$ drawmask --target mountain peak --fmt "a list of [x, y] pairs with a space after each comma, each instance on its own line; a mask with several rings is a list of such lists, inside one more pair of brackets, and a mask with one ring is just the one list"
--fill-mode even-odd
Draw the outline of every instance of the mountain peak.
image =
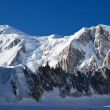
[[24, 36], [25, 35], [29, 35], [25, 33], [9, 25], [0, 25], [0, 33], [3, 34], [14, 34], [23, 35]]
[[0, 25], [0, 31], [2, 31], [7, 29], [11, 26], [7, 25]]

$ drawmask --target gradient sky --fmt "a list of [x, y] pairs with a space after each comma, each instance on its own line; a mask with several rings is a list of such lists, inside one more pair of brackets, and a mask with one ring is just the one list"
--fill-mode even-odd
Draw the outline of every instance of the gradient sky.
[[64, 35], [68, 35], [72, 34], [77, 31], [81, 28], [84, 27], [88, 27], [99, 24], [106, 24], [110, 25], [110, 0], [0, 0], [0, 24], [6, 24], [10, 25], [27, 33], [31, 35], [48, 35], [53, 34]]

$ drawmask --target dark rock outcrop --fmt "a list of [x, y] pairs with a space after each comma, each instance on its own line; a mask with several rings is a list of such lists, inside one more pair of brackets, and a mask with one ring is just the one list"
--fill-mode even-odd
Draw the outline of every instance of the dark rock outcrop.
[[48, 64], [44, 67], [40, 67], [36, 74], [32, 74], [28, 69], [25, 69], [24, 71], [26, 78], [32, 77], [30, 78], [32, 79], [28, 81], [28, 84], [31, 91], [30, 95], [35, 99], [38, 101], [41, 99], [44, 92], [48, 92], [53, 91], [54, 93], [53, 89], [56, 88], [59, 90], [59, 95], [64, 98], [65, 97], [67, 96], [74, 97], [89, 96], [95, 94], [109, 94], [110, 92], [110, 70], [108, 68], [104, 67], [99, 69], [95, 71], [88, 71], [87, 73], [83, 73], [79, 71], [75, 71], [73, 74], [67, 73], [60, 68], [55, 68], [57, 69], [50, 68], [50, 66]]

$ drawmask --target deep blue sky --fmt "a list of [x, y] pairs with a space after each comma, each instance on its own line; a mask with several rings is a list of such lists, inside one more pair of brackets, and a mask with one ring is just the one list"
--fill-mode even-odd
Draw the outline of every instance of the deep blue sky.
[[7, 24], [19, 29], [29, 34], [34, 35], [47, 35], [51, 34], [66, 35], [72, 34], [76, 31], [83, 27], [88, 27], [93, 25], [102, 24], [106, 24], [110, 25], [110, 0], [0, 0], [0, 24]]

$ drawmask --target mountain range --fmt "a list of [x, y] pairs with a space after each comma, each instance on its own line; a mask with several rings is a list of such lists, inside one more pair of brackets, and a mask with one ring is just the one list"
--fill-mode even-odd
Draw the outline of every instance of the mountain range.
[[96, 94], [102, 95], [103, 94], [109, 94], [110, 92], [110, 64], [110, 26], [105, 25], [101, 25], [93, 26], [89, 28], [83, 28], [74, 34], [69, 36], [60, 36], [55, 34], [48, 36], [31, 36], [16, 29], [8, 25], [0, 25], [0, 102], [3, 103], [8, 102], [12, 102], [12, 103], [21, 101], [24, 98], [30, 98], [34, 99], [39, 102], [42, 98], [46, 92], [47, 93], [54, 92], [54, 89], [58, 89], [59, 93], [59, 96], [63, 97], [63, 98], [67, 96], [72, 97], [90, 96]]

